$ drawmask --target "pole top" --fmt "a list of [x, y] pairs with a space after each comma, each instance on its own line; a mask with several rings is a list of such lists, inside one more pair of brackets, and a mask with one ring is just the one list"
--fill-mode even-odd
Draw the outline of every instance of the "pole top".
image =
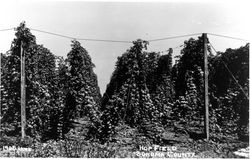
[[204, 40], [204, 44], [207, 44], [208, 42], [208, 40], [207, 33], [202, 33], [202, 36]]
[[169, 53], [173, 53], [173, 48], [169, 48]]

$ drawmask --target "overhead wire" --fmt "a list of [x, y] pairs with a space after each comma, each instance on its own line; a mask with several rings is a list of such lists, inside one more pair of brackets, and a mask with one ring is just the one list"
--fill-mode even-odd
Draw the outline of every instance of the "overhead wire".
[[150, 42], [161, 41], [166, 40], [180, 38], [184, 37], [188, 37], [193, 36], [200, 35], [203, 33], [196, 33], [192, 34], [189, 34], [176, 36], [161, 38], [149, 40], [146, 41]]
[[[74, 37], [61, 34], [50, 32], [38, 29], [32, 28], [29, 29], [31, 30], [43, 33], [52, 35], [61, 37], [74, 40], [77, 40], [82, 41], [80, 40], [87, 41], [108, 42], [126, 43], [133, 43], [132, 41], [120, 40], [115, 40], [103, 39], [99, 39], [83, 38], [78, 38]], [[150, 42], [166, 40], [172, 39], [185, 37], [192, 36], [200, 35], [203, 33], [197, 33], [193, 34], [189, 34], [176, 36], [168, 37], [156, 39], [147, 40]], [[4, 29], [0, 30], [1, 31], [5, 31], [14, 29], [15, 28], [11, 28], [9, 29]]]
[[105, 42], [110, 42], [125, 43], [132, 43], [132, 41], [129, 41], [115, 40], [99, 39], [95, 39], [83, 38], [77, 38], [73, 37], [60, 34], [49, 32], [41, 30], [31, 28], [29, 29], [35, 31], [48, 34], [61, 37], [70, 39], [74, 40], [85, 41], [90, 41]]
[[[29, 29], [32, 30], [39, 32], [53, 35], [62, 37], [70, 39], [78, 40], [89, 41], [93, 41], [106, 42], [110, 42], [125, 43], [133, 43], [132, 41], [118, 40], [112, 40], [102, 39], [98, 39], [82, 38], [78, 38], [64, 35], [50, 32], [37, 29], [31, 28]], [[190, 34], [175, 36], [162, 38], [156, 39], [146, 40], [149, 42], [159, 41], [173, 39], [185, 37], [187, 37], [200, 35], [203, 33], [193, 33], [195, 34]]]
[[250, 41], [245, 39], [234, 37], [223, 35], [216, 34], [210, 33], [206, 33], [213, 36], [215, 36], [220, 37], [233, 39], [236, 40], [244, 41], [248, 42]]
[[5, 29], [1, 29], [0, 31], [5, 31], [14, 30], [14, 26], [13, 28]]
[[[105, 42], [109, 42], [126, 43], [133, 43], [132, 41], [124, 40], [117, 40], [101, 39], [83, 38], [78, 38], [61, 34], [50, 32], [38, 29], [32, 28], [29, 29], [31, 30], [43, 33], [52, 35], [57, 36], [74, 40], [77, 40], [82, 41], [80, 40], [86, 41], [90, 41]], [[167, 37], [155, 39], [150, 39], [146, 41], [150, 42], [161, 41], [166, 40], [180, 38], [194, 36], [200, 35], [203, 33], [195, 33], [193, 34], [189, 34], [174, 36]], [[215, 36], [220, 37], [233, 39], [235, 40], [248, 41], [249, 43], [249, 40], [244, 39], [236, 37], [229, 36], [225, 35], [216, 34], [212, 33], [206, 33], [213, 36]], [[12, 30], [16, 29], [13, 27], [12, 28], [2, 29], [0, 31], [5, 31]]]
[[[224, 61], [222, 57], [221, 60], [223, 64], [233, 79], [240, 89], [247, 99], [249, 100], [249, 98], [245, 91], [244, 90], [235, 77], [228, 67], [226, 63]], [[216, 53], [217, 55], [218, 53], [215, 49], [211, 43], [210, 41], [209, 43], [212, 48]]]

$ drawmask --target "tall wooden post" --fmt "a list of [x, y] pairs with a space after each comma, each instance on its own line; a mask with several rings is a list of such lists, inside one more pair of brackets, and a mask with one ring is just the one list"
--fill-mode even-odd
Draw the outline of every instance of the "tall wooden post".
[[204, 87], [205, 91], [204, 89], [205, 95], [204, 93], [205, 101], [204, 100], [205, 111], [204, 121], [205, 133], [206, 139], [209, 140], [209, 105], [208, 88], [208, 68], [207, 51], [207, 34], [205, 33], [203, 33], [204, 50], [204, 83], [205, 81]]
[[172, 69], [173, 64], [172, 66], [172, 59], [173, 49], [171, 48], [169, 48], [169, 54], [168, 52], [169, 58], [169, 65], [171, 68], [169, 68], [170, 73]]
[[2, 57], [0, 52], [0, 137], [2, 135], [1, 131], [2, 132], [1, 122], [2, 116], [2, 111], [1, 113], [2, 109], [2, 105], [1, 105], [2, 103], [1, 98], [2, 100], [1, 95], [2, 97], [1, 90], [1, 86], [2, 86], [1, 82], [2, 76], [1, 78], [2, 70], [1, 63]]
[[170, 93], [172, 96], [174, 91], [173, 88], [173, 84], [171, 79], [172, 75], [172, 66], [173, 68], [172, 60], [173, 48], [169, 48], [168, 58], [169, 58], [168, 64], [169, 68], [168, 67], [169, 71], [170, 81], [170, 86], [171, 90], [170, 88]]
[[23, 44], [22, 41], [20, 46], [21, 62], [21, 129], [22, 139], [24, 139], [25, 135], [26, 119], [26, 91], [25, 74], [25, 54], [23, 48]]

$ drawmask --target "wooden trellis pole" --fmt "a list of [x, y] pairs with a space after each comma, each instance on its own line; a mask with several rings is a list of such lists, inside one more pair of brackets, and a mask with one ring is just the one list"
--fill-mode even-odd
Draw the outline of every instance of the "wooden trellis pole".
[[1, 124], [2, 114], [1, 110], [2, 112], [2, 105], [1, 105], [2, 103], [1, 98], [2, 100], [1, 95], [2, 97], [1, 90], [1, 85], [2, 85], [1, 81], [2, 77], [1, 78], [2, 70], [1, 63], [2, 57], [0, 53], [0, 137], [1, 135], [2, 129]]
[[205, 131], [205, 136], [208, 141], [209, 139], [209, 105], [208, 88], [208, 68], [207, 51], [207, 34], [205, 33], [203, 33], [203, 37], [204, 49], [204, 83], [205, 81], [204, 87], [205, 91], [204, 89], [205, 95], [204, 93], [205, 101], [204, 100], [205, 109], [204, 123]]
[[26, 135], [25, 133], [26, 121], [26, 91], [25, 74], [25, 54], [23, 48], [23, 44], [21, 40], [20, 50], [21, 60], [21, 132], [22, 138], [23, 140]]

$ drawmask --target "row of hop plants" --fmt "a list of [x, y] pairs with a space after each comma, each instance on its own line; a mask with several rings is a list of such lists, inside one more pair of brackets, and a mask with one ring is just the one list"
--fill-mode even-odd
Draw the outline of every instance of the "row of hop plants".
[[[50, 139], [50, 134], [56, 134], [54, 139], [61, 139], [64, 137], [66, 140], [49, 143], [46, 145], [54, 145], [57, 156], [58, 149], [61, 155], [69, 155], [67, 149], [72, 148], [63, 149], [63, 145], [66, 141], [78, 142], [78, 133], [72, 140], [63, 135], [72, 129], [72, 120], [77, 122], [84, 117], [93, 125], [88, 128], [90, 138], [79, 139], [79, 141], [87, 142], [91, 138], [95, 143], [97, 138], [105, 143], [115, 143], [120, 139], [115, 137], [120, 133], [119, 128], [127, 126], [129, 130], [134, 130], [138, 136], [132, 138], [134, 142], [141, 137], [146, 141], [157, 143], [162, 143], [162, 134], [167, 127], [174, 123], [184, 126], [184, 129], [192, 129], [201, 131], [203, 111], [203, 74], [201, 65], [202, 57], [202, 42], [200, 37], [197, 41], [193, 39], [186, 42], [179, 62], [175, 65], [176, 71], [172, 71], [171, 63], [172, 59], [171, 55], [165, 56], [161, 56], [156, 53], [150, 53], [146, 52], [148, 43], [142, 40], [138, 40], [134, 42], [132, 47], [120, 57], [118, 59], [115, 70], [111, 78], [111, 81], [104, 96], [100, 102], [101, 97], [97, 83], [97, 78], [93, 71], [94, 65], [86, 50], [76, 41], [72, 41], [72, 48], [68, 55], [67, 60], [59, 64], [59, 71], [53, 72], [55, 65], [54, 60], [50, 61], [51, 66], [44, 68], [35, 64], [44, 57], [36, 53], [44, 52], [48, 54], [46, 60], [55, 58], [49, 51], [41, 46], [37, 46], [34, 36], [28, 30], [23, 23], [17, 30], [17, 37], [14, 41], [12, 50], [9, 59], [8, 70], [12, 70], [11, 62], [15, 64], [15, 70], [19, 68], [17, 56], [19, 52], [19, 46], [20, 40], [26, 40], [26, 50], [29, 56], [27, 62], [29, 67], [27, 76], [30, 78], [28, 85], [29, 96], [28, 101], [28, 112], [27, 116], [30, 134], [34, 136], [37, 134], [46, 140]], [[220, 97], [215, 95], [211, 100], [211, 130], [215, 133], [221, 129], [223, 133], [229, 129], [221, 121], [229, 123], [233, 127], [237, 125], [237, 121], [241, 120], [234, 117], [242, 114], [243, 110], [237, 112], [235, 106], [242, 103], [234, 102], [234, 99], [242, 100], [240, 93], [232, 89], [228, 89], [228, 95]], [[5, 124], [13, 120], [17, 131], [20, 126], [18, 122], [20, 115], [18, 99], [12, 97], [17, 94], [21, 93], [16, 90], [19, 86], [19, 76], [5, 71], [4, 110]], [[37, 144], [38, 146], [34, 150], [43, 149], [44, 145]], [[55, 153], [53, 146], [47, 148]], [[41, 83], [44, 87], [42, 88], [35, 83]], [[58, 89], [52, 86], [56, 84], [60, 88]], [[16, 115], [11, 117], [12, 110]], [[212, 90], [210, 96], [216, 94]], [[76, 155], [84, 155], [77, 151]], [[67, 144], [74, 146], [70, 142]], [[75, 150], [80, 150], [76, 146]], [[11, 84], [12, 79], [15, 83]], [[35, 151], [39, 153], [44, 151]], [[243, 129], [241, 126], [238, 130]]]

